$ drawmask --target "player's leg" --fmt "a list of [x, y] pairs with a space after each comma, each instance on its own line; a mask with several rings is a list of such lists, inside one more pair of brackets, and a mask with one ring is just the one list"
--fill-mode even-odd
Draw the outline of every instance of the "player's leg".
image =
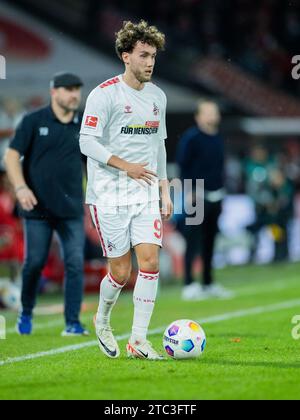
[[93, 220], [98, 232], [103, 251], [103, 255], [108, 258], [108, 265], [109, 271], [102, 281], [100, 287], [100, 292], [99, 305], [95, 321], [96, 332], [99, 342], [99, 347], [104, 354], [111, 358], [116, 358], [121, 354], [117, 343], [113, 335], [110, 322], [112, 311], [123, 288], [130, 278], [132, 268], [130, 246], [130, 240], [128, 228], [129, 223], [127, 214], [118, 214], [117, 210], [111, 212], [100, 208], [90, 207]]
[[34, 306], [35, 306], [41, 273], [48, 257], [53, 232], [53, 228], [47, 220], [32, 220], [28, 219], [24, 221], [25, 239], [25, 259], [22, 274], [22, 294], [21, 298], [22, 302], [22, 309], [17, 326], [17, 331], [21, 334], [27, 335], [31, 333], [32, 327], [32, 322], [31, 322]]
[[109, 272], [101, 282], [100, 291], [100, 301], [96, 319], [97, 325], [103, 327], [110, 327], [110, 322], [112, 310], [116, 303], [121, 291], [128, 281], [130, 277], [132, 268], [131, 261], [131, 253], [129, 250], [124, 256], [116, 258], [110, 258], [108, 266], [109, 268]]
[[162, 244], [162, 224], [158, 202], [156, 207], [150, 211], [146, 208], [132, 220], [131, 235], [138, 263], [139, 271], [134, 292], [134, 317], [132, 330], [132, 334], [127, 347], [128, 356], [132, 357], [145, 358], [155, 360], [160, 360], [161, 356], [153, 349], [151, 344], [147, 340], [147, 335], [157, 296], [159, 276], [159, 255]]
[[139, 270], [136, 285], [134, 291], [134, 316], [131, 341], [146, 341], [149, 326], [154, 309], [158, 289], [159, 273], [159, 246], [152, 244], [142, 244], [135, 247]]
[[131, 252], [129, 251], [124, 256], [116, 258], [109, 259], [109, 271], [108, 273], [101, 282], [99, 304], [97, 314], [95, 320], [96, 333], [99, 341], [99, 346], [102, 352], [107, 356], [111, 358], [116, 358], [120, 356], [120, 350], [117, 341], [115, 340], [111, 326], [111, 317], [112, 311], [118, 299], [123, 288], [129, 280], [131, 273]]

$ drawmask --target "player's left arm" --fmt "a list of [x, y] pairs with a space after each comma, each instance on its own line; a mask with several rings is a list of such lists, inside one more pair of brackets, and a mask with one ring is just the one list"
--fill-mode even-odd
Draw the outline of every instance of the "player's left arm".
[[163, 93], [163, 107], [161, 123], [162, 123], [162, 128], [161, 139], [158, 152], [158, 166], [157, 173], [159, 180], [161, 200], [162, 205], [161, 212], [163, 220], [168, 220], [172, 217], [174, 208], [173, 203], [171, 199], [170, 192], [170, 186], [167, 174], [167, 154], [166, 150], [165, 139], [167, 138], [166, 119], [167, 98]]
[[160, 184], [161, 198], [162, 204], [161, 213], [163, 220], [167, 220], [166, 221], [170, 220], [173, 214], [174, 208], [174, 206], [170, 196], [170, 188], [169, 181], [167, 180], [160, 180]]

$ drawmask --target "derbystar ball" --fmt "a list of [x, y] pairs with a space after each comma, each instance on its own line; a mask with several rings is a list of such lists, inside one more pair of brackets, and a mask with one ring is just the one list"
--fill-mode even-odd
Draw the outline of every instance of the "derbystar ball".
[[203, 353], [205, 349], [206, 345], [206, 336], [204, 331], [199, 324], [191, 320], [178, 320], [169, 325], [164, 334], [163, 341], [163, 345], [166, 352], [171, 358], [178, 359], [189, 359], [196, 358], [200, 357]]

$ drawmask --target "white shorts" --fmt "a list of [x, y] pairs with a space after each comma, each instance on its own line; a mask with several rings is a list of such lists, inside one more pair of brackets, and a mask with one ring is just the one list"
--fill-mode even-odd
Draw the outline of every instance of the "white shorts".
[[159, 201], [118, 207], [108, 207], [90, 206], [91, 215], [98, 232], [104, 256], [110, 258], [118, 258], [128, 253], [132, 247], [142, 244], [155, 244], [162, 247], [163, 232], [163, 228], [159, 205]]

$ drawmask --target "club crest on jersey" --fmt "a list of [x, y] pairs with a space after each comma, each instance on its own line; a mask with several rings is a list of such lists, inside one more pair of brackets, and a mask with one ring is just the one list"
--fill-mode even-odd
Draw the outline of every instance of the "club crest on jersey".
[[125, 114], [132, 114], [133, 112], [133, 111], [131, 106], [127, 105], [126, 107], [125, 105]]
[[99, 119], [98, 117], [92, 116], [87, 116], [86, 119], [85, 123], [85, 127], [96, 129], [98, 125]]
[[110, 241], [108, 241], [108, 248], [111, 253], [113, 249], [116, 250], [116, 248], [115, 244], [114, 244]]
[[160, 111], [157, 105], [154, 103], [153, 106], [153, 112], [155, 116], [158, 116], [160, 112]]
[[40, 136], [48, 136], [49, 134], [49, 128], [47, 127], [41, 127], [40, 126], [39, 131]]

